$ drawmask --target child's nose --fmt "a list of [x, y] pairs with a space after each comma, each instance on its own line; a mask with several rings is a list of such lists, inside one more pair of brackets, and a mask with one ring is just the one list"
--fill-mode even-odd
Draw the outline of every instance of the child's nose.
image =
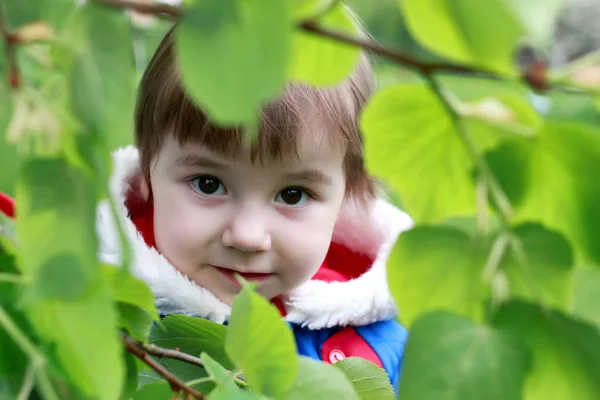
[[271, 247], [271, 238], [266, 228], [265, 219], [258, 210], [244, 209], [236, 212], [231, 218], [222, 235], [222, 242], [224, 246], [234, 248], [246, 252], [259, 252], [268, 251]]

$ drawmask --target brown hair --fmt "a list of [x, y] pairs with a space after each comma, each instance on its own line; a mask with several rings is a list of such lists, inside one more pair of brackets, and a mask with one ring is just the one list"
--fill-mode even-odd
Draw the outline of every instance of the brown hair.
[[[327, 140], [331, 140], [334, 145], [345, 146], [344, 170], [346, 178], [346, 195], [366, 202], [375, 196], [375, 184], [365, 171], [363, 155], [363, 140], [358, 125], [358, 116], [373, 90], [372, 73], [367, 57], [362, 53], [360, 62], [354, 72], [342, 83], [327, 87], [316, 87], [301, 83], [288, 83], [277, 97], [263, 107], [261, 111], [258, 136], [251, 148], [252, 159], [266, 160], [284, 157], [295, 154], [299, 141], [298, 134], [303, 126], [313, 126], [315, 121], [323, 125]], [[175, 25], [166, 35], [159, 45], [142, 78], [139, 88], [135, 121], [135, 140], [140, 153], [140, 162], [143, 175], [150, 184], [150, 164], [161, 149], [165, 135], [170, 134], [181, 144], [189, 142], [199, 143], [218, 153], [225, 155], [239, 155], [243, 148], [244, 139], [241, 128], [223, 127], [211, 122], [208, 117], [186, 93], [179, 79], [175, 62], [174, 39]]]

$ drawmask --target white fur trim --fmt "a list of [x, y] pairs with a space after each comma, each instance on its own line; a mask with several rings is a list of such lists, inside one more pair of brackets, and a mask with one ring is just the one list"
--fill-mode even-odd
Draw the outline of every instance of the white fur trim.
[[[218, 299], [209, 291], [197, 285], [171, 265], [168, 260], [160, 254], [153, 248], [147, 246], [142, 236], [138, 232], [133, 223], [127, 216], [127, 210], [125, 204], [125, 197], [129, 188], [129, 181], [139, 171], [137, 150], [131, 146], [117, 151], [113, 155], [114, 172], [110, 182], [110, 190], [116, 205], [119, 218], [124, 227], [133, 251], [132, 273], [137, 277], [147, 283], [153, 291], [159, 313], [176, 313], [206, 318], [218, 323], [223, 323], [230, 313], [230, 307]], [[112, 215], [108, 201], [102, 201], [98, 208], [98, 218], [97, 231], [100, 241], [100, 248], [99, 255], [102, 262], [118, 265], [121, 263], [121, 249], [118, 232]]]
[[[381, 198], [374, 202], [373, 208], [366, 213], [352, 204], [345, 205], [336, 224], [332, 240], [356, 251], [374, 257], [375, 261], [371, 269], [359, 277], [348, 282], [336, 282], [308, 281], [286, 296], [287, 320], [314, 329], [347, 325], [362, 325], [394, 317], [396, 313], [395, 305], [388, 289], [386, 275], [386, 263], [390, 252], [399, 234], [413, 226], [412, 220], [404, 213]], [[127, 215], [125, 201], [131, 179], [139, 172], [138, 153], [134, 147], [127, 147], [113, 152], [114, 171], [110, 183], [111, 196], [115, 202], [119, 219], [124, 228], [133, 250], [132, 273], [149, 285], [155, 295], [157, 307], [160, 313], [177, 313], [206, 318], [219, 323], [225, 322], [232, 309], [207, 290], [197, 285], [182, 274], [164, 257], [154, 249], [147, 246], [143, 238]], [[104, 200], [98, 207], [97, 231], [100, 241], [99, 256], [102, 262], [120, 265], [122, 258], [118, 231], [111, 213], [109, 201]]]

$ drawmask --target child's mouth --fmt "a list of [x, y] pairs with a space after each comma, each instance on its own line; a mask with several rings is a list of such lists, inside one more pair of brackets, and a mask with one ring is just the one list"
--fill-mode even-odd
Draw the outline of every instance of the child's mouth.
[[272, 273], [259, 273], [241, 272], [227, 268], [219, 267], [212, 265], [216, 270], [222, 274], [232, 282], [239, 285], [239, 282], [234, 275], [238, 274], [243, 278], [248, 281], [261, 282], [273, 275]]

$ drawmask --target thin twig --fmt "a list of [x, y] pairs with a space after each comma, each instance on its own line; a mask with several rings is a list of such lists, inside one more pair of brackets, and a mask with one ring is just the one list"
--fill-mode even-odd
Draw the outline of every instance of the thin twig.
[[9, 79], [10, 86], [14, 89], [20, 88], [20, 81], [21, 81], [18, 67], [15, 43], [15, 39], [8, 29], [8, 27], [5, 18], [2, 2], [0, 2], [0, 33], [2, 36], [4, 43], [6, 58], [9, 64]]
[[171, 349], [167, 349], [159, 347], [153, 344], [141, 343], [138, 342], [137, 345], [143, 348], [147, 352], [155, 356], [163, 358], [170, 358], [180, 360], [186, 362], [190, 364], [196, 365], [204, 368], [204, 365], [201, 359], [186, 353]]
[[0, 271], [0, 282], [5, 282], [19, 284], [23, 284], [27, 283], [26, 279], [21, 275], [14, 274], [8, 273], [1, 273]]
[[127, 350], [149, 366], [155, 371], [166, 379], [170, 383], [172, 391], [177, 392], [184, 391], [186, 394], [198, 399], [205, 399], [204, 395], [196, 390], [188, 386], [159, 363], [150, 357], [149, 353], [140, 346], [137, 341], [130, 337], [123, 334], [122, 336], [122, 340]]
[[150, 3], [146, 1], [132, 0], [94, 0], [98, 3], [117, 8], [134, 10], [134, 11], [145, 14], [151, 14], [159, 16], [165, 16], [174, 19], [178, 18], [182, 15], [182, 11], [180, 7], [162, 3]]
[[35, 371], [36, 367], [32, 364], [28, 366], [21, 388], [17, 397], [17, 400], [28, 400], [33, 389], [34, 384], [35, 380]]

